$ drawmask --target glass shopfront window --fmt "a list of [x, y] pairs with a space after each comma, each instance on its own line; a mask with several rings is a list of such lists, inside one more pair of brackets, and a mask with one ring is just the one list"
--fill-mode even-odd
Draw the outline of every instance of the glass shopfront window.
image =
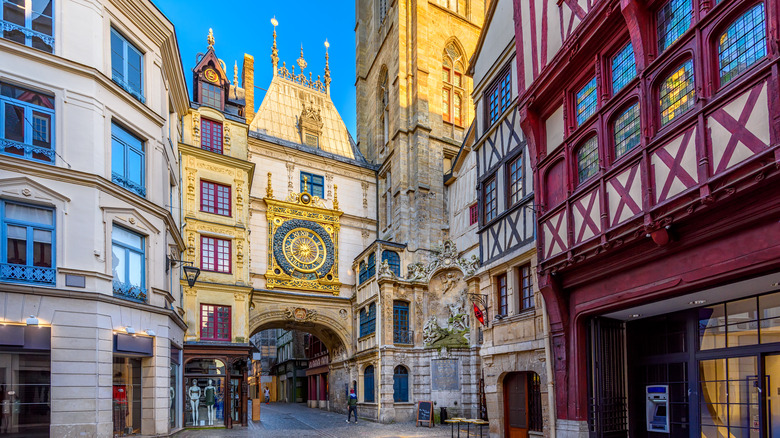
[[50, 415], [50, 353], [0, 353], [0, 436], [7, 437], [25, 437], [30, 438], [49, 437]]
[[141, 358], [115, 357], [113, 361], [113, 426], [114, 436], [126, 436], [139, 434], [141, 430], [142, 407], [141, 403], [142, 395], [141, 372]]
[[241, 411], [242, 413], [241, 404], [241, 397], [240, 393], [241, 389], [241, 376], [234, 376], [231, 379], [231, 417], [234, 424], [241, 423]]
[[185, 411], [185, 427], [225, 426], [225, 399], [226, 389], [225, 384], [226, 370], [225, 365], [222, 361], [215, 359], [195, 359], [185, 363], [185, 386], [184, 391]]

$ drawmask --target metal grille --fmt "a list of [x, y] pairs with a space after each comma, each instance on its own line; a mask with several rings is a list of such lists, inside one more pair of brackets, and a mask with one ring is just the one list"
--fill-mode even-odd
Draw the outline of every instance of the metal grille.
[[540, 377], [537, 373], [531, 372], [528, 375], [528, 394], [529, 398], [528, 403], [528, 417], [529, 415], [528, 427], [530, 431], [543, 432], [543, 426], [542, 402], [541, 391], [541, 382]]
[[576, 99], [577, 125], [579, 126], [597, 111], [597, 84], [595, 76], [581, 89], [576, 93]]
[[612, 59], [612, 90], [615, 94], [628, 84], [637, 75], [634, 52], [630, 41], [626, 46], [617, 53]]
[[661, 118], [662, 126], [673, 120], [692, 107], [695, 102], [695, 81], [692, 60], [689, 60], [684, 63], [667, 78], [663, 83], [660, 90], [660, 98]]
[[692, 9], [691, 0], [670, 0], [657, 12], [657, 29], [659, 53], [665, 50], [687, 31], [692, 22], [693, 11]]
[[598, 140], [596, 136], [593, 136], [578, 148], [577, 153], [577, 161], [579, 182], [581, 183], [593, 176], [598, 172]]
[[627, 393], [625, 362], [625, 330], [623, 322], [602, 318], [596, 318], [591, 321], [589, 335], [589, 369], [590, 379], [589, 426], [592, 437], [628, 437], [628, 428]]
[[759, 3], [734, 21], [721, 36], [719, 40], [719, 64], [721, 85], [725, 84], [740, 73], [744, 71], [753, 64], [766, 55], [766, 33], [764, 3]]
[[614, 121], [615, 159], [619, 158], [627, 152], [640, 144], [640, 126], [641, 128], [640, 117], [639, 104], [636, 103], [627, 109]]

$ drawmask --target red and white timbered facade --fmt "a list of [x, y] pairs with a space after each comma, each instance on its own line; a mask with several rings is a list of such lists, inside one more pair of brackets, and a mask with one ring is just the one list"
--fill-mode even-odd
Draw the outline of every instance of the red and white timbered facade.
[[[780, 271], [780, 112], [778, 95], [779, 15], [777, 0], [514, 0], [514, 15], [517, 52], [518, 114], [528, 145], [537, 201], [538, 280], [550, 317], [559, 436], [651, 436], [643, 424], [645, 413], [631, 410], [641, 402], [638, 360], [632, 363], [630, 342], [640, 319], [693, 310], [688, 307], [741, 298], [769, 293], [776, 282], [765, 281], [765, 289], [722, 288], [734, 282], [768, 278]], [[671, 436], [735, 434], [737, 426], [708, 415], [703, 387], [694, 382], [705, 377], [703, 337], [691, 333], [685, 350], [695, 352], [687, 366], [694, 368], [686, 377], [693, 399], [684, 401], [688, 427], [671, 421]], [[761, 415], [741, 426], [753, 436], [771, 436], [763, 401], [759, 401]], [[742, 354], [755, 354], [760, 365], [764, 356], [780, 345], [756, 341], [756, 351], [740, 350]], [[608, 363], [615, 364], [628, 384], [612, 387], [614, 378], [601, 374]], [[704, 298], [687, 300], [681, 298], [693, 293], [704, 294]], [[622, 348], [605, 348], [610, 339]], [[725, 346], [721, 358], [733, 353]], [[757, 365], [757, 375], [769, 368]]]

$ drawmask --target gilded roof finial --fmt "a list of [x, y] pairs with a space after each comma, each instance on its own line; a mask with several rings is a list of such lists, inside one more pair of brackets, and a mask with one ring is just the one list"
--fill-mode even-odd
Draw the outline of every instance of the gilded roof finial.
[[308, 177], [306, 176], [304, 176], [304, 180], [303, 191], [304, 193], [308, 193]]
[[334, 187], [333, 196], [334, 194], [333, 201], [333, 209], [335, 210], [339, 210], [339, 206], [338, 199], [337, 190], [338, 186], [335, 184], [334, 183]]
[[297, 64], [299, 65], [301, 69], [301, 73], [303, 73], [303, 71], [307, 66], [307, 64], [304, 58], [303, 48], [301, 44], [300, 56], [298, 60], [297, 59]]
[[324, 44], [326, 49], [326, 56], [325, 54], [326, 62], [324, 78], [324, 83], [327, 91], [329, 94], [329, 86], [331, 82], [331, 78], [329, 66], [329, 54], [328, 50], [330, 45], [326, 38], [326, 40]]
[[214, 43], [215, 45], [215, 40], [213, 34], [213, 29], [209, 27], [209, 31], [207, 39], [208, 44], [208, 48], [213, 49]]
[[237, 61], [238, 60], [234, 61], [234, 76], [233, 80], [234, 86], [238, 87], [238, 72]]
[[272, 173], [268, 172], [267, 176], [268, 176], [266, 195], [267, 198], [273, 198], [272, 179]]
[[273, 75], [275, 76], [277, 75], [278, 61], [279, 61], [277, 45], [276, 40], [276, 27], [279, 23], [274, 16], [271, 20], [271, 24], [273, 25], [273, 42], [271, 58], [272, 58], [273, 70]]

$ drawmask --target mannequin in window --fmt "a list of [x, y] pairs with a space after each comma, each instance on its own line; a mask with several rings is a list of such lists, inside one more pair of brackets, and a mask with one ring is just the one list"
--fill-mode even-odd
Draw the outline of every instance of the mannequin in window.
[[216, 399], [216, 389], [213, 385], [213, 380], [209, 378], [208, 382], [209, 384], [204, 388], [205, 394], [205, 398], [204, 402], [207, 408], [208, 425], [214, 425], [215, 411], [214, 407]]
[[193, 380], [192, 385], [188, 390], [188, 394], [192, 411], [192, 425], [198, 425], [198, 407], [201, 395], [201, 390], [197, 384], [197, 380]]

